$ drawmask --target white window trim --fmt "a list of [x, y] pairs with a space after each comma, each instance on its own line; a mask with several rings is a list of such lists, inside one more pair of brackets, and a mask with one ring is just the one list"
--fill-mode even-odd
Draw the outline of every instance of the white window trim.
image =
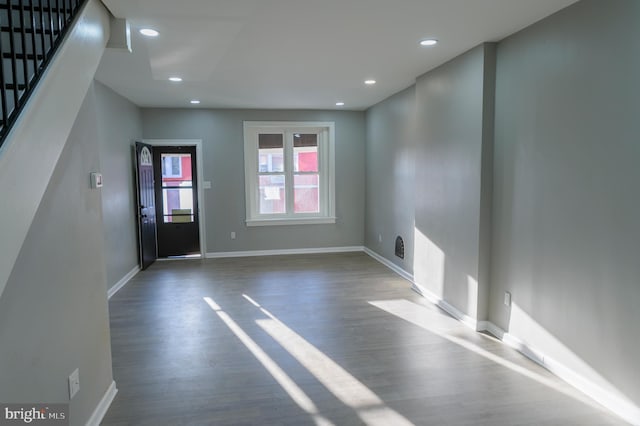
[[[246, 208], [246, 226], [298, 225], [315, 224], [331, 224], [336, 223], [335, 210], [335, 122], [268, 122], [244, 121], [245, 186]], [[318, 166], [320, 178], [320, 213], [259, 214], [258, 165], [258, 153], [257, 142], [259, 133], [283, 133], [285, 137], [285, 147], [287, 146], [287, 135], [297, 133], [304, 133], [310, 131], [317, 132], [320, 136], [318, 150]], [[285, 170], [285, 174], [293, 176], [293, 170]], [[285, 148], [285, 156], [289, 155]], [[293, 195], [288, 193], [289, 198]]]

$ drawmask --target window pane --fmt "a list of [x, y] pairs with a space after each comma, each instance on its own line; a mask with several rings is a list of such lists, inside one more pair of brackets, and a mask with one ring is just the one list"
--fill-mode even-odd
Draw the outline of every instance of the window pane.
[[181, 186], [192, 186], [191, 154], [161, 153], [162, 175], [162, 187]]
[[258, 155], [259, 167], [258, 171], [263, 173], [270, 172], [280, 172], [284, 171], [284, 143], [282, 134], [259, 134], [258, 139], [259, 157]]
[[294, 136], [294, 171], [299, 172], [318, 172], [318, 147], [317, 134], [304, 134], [296, 133]]
[[278, 214], [286, 212], [285, 187], [285, 175], [263, 175], [259, 177], [259, 204], [260, 214]]
[[188, 222], [193, 222], [193, 190], [190, 188], [172, 188], [168, 189], [163, 189], [163, 214], [165, 223]]
[[294, 213], [319, 213], [319, 174], [307, 174], [303, 175], [294, 175]]

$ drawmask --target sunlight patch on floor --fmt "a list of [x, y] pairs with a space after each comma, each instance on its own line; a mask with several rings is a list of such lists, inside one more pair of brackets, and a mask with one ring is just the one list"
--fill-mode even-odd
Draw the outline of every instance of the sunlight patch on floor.
[[[260, 307], [259, 309], [271, 319], [256, 320], [256, 323], [285, 349], [337, 398], [346, 405], [353, 408], [364, 423], [368, 425], [378, 426], [408, 426], [414, 424], [397, 412], [390, 408], [373, 392], [329, 357], [291, 329], [266, 309]], [[245, 295], [248, 301], [258, 307], [260, 306], [257, 302]]]
[[368, 303], [395, 316], [418, 326], [447, 340], [471, 351], [508, 369], [588, 405], [601, 409], [601, 407], [589, 398], [576, 392], [571, 392], [556, 380], [551, 379], [505, 359], [463, 338], [454, 335], [450, 332], [460, 326], [454, 328], [451, 319], [431, 311], [426, 307], [404, 299], [395, 299], [391, 300], [369, 301]]
[[334, 424], [319, 414], [317, 408], [313, 402], [306, 394], [280, 367], [229, 315], [211, 298], [205, 296], [204, 300], [243, 344], [271, 375], [296, 404], [302, 409], [311, 415], [317, 426], [331, 426]]

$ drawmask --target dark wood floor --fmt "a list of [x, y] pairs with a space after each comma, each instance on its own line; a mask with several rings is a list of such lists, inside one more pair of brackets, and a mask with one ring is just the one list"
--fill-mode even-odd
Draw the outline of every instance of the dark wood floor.
[[622, 422], [546, 371], [492, 338], [469, 330], [411, 291], [408, 283], [363, 253], [336, 254], [160, 262], [138, 275], [110, 300], [111, 329], [114, 375], [119, 391], [102, 424], [106, 425], [409, 425], [614, 425]]

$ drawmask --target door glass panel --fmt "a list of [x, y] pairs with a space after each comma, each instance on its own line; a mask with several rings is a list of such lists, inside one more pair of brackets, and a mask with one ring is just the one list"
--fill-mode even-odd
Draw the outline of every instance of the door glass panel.
[[261, 175], [259, 178], [259, 208], [261, 214], [277, 214], [286, 212], [285, 187], [285, 175]]
[[162, 187], [191, 187], [192, 183], [191, 154], [167, 153], [161, 154], [162, 174]]
[[303, 174], [294, 176], [294, 213], [319, 213], [319, 174]]
[[262, 173], [283, 172], [284, 170], [284, 140], [282, 134], [258, 134], [258, 141], [259, 153], [258, 158], [258, 171]]
[[294, 172], [318, 172], [318, 145], [317, 134], [304, 134], [296, 133], [294, 136]]
[[194, 221], [193, 208], [193, 188], [163, 188], [163, 211], [164, 223], [185, 223]]
[[191, 154], [187, 153], [161, 153], [161, 159], [162, 171], [163, 223], [189, 223], [195, 220], [193, 211], [194, 201], [192, 174], [192, 163]]

